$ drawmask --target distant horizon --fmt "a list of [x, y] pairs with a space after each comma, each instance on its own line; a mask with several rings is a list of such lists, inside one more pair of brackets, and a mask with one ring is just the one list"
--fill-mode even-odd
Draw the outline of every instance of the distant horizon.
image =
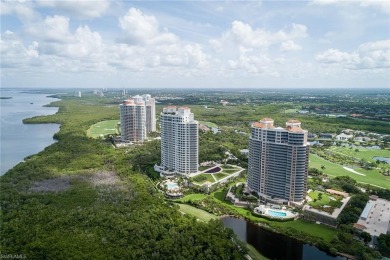
[[244, 87], [240, 88], [234, 87], [208, 87], [190, 88], [160, 87], [53, 87], [55, 88], [47, 87], [12, 87], [14, 88], [6, 87], [1, 87], [0, 91], [15, 90], [57, 90], [81, 91], [84, 90], [99, 90], [106, 89], [107, 91], [114, 90], [119, 90], [117, 91], [126, 90], [164, 90], [199, 91], [204, 91], [217, 90], [222, 92], [234, 90], [238, 92], [241, 92], [257, 90], [271, 91], [296, 90], [311, 90], [319, 92], [323, 90], [361, 90], [383, 91], [384, 90], [390, 92], [390, 88], [386, 87], [325, 87], [319, 88], [311, 87], [282, 87], [278, 88], [266, 87]]
[[336, 89], [340, 86], [352, 86], [343, 88], [363, 89], [372, 86], [379, 88], [390, 88], [390, 39], [389, 35], [390, 5], [385, 1], [338, 1], [318, 0], [296, 1], [160, 1], [97, 0], [65, 1], [46, 0], [42, 1], [1, 1], [1, 85], [11, 88], [76, 88], [81, 85], [85, 88], [126, 88], [130, 85], [145, 88], [166, 88], [179, 89], [206, 88], [210, 86], [214, 88], [258, 88], [263, 85], [269, 88], [299, 88]]

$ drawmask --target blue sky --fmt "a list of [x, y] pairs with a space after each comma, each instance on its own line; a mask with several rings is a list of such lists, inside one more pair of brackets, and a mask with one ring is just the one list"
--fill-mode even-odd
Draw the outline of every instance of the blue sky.
[[390, 88], [390, 1], [352, 0], [347, 1], [327, 0], [299, 1], [105, 1], [91, 1], [1, 0], [1, 87], [90, 88], [116, 87], [125, 88], [153, 87], [188, 88], [238, 88], [242, 87], [261, 88]]

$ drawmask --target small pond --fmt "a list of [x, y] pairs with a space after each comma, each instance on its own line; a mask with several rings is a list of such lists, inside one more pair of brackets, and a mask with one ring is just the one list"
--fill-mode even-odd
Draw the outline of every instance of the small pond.
[[226, 217], [221, 219], [225, 227], [231, 228], [238, 237], [240, 239], [250, 244], [258, 250], [261, 254], [270, 259], [275, 259], [282, 260], [286, 259], [307, 260], [323, 260], [346, 259], [343, 257], [330, 255], [314, 246], [311, 246], [298, 241], [292, 238], [263, 229], [257, 225], [246, 221], [246, 220], [229, 217]]
[[375, 160], [386, 161], [389, 165], [390, 163], [390, 158], [386, 157], [382, 157], [376, 156], [371, 159]]

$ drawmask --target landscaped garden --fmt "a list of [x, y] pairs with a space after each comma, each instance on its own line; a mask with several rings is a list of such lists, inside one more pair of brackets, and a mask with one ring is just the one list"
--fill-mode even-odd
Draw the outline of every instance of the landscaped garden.
[[312, 191], [307, 195], [313, 200], [308, 202], [309, 205], [314, 208], [320, 210], [331, 213], [333, 212], [335, 208], [338, 208], [342, 206], [342, 202], [341, 201], [342, 197], [340, 196], [334, 195], [330, 195], [324, 192], [316, 191]]
[[200, 185], [205, 183], [206, 182], [211, 182], [211, 183], [215, 182], [215, 180], [212, 176], [211, 174], [201, 174], [199, 175], [198, 175], [192, 178], [192, 180], [195, 184], [199, 184]]

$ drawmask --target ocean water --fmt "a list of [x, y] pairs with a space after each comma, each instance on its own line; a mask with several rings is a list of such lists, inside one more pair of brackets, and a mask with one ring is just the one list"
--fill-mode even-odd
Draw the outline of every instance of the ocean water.
[[53, 135], [59, 131], [59, 124], [23, 124], [22, 120], [34, 116], [55, 114], [59, 109], [55, 107], [43, 107], [43, 106], [59, 99], [46, 97], [49, 94], [38, 94], [22, 92], [21, 90], [6, 90], [0, 89], [0, 97], [12, 97], [12, 99], [0, 99], [1, 126], [0, 135], [1, 158], [0, 163], [1, 175], [2, 175], [19, 163], [23, 161], [25, 157], [40, 152], [46, 147], [55, 142]]

